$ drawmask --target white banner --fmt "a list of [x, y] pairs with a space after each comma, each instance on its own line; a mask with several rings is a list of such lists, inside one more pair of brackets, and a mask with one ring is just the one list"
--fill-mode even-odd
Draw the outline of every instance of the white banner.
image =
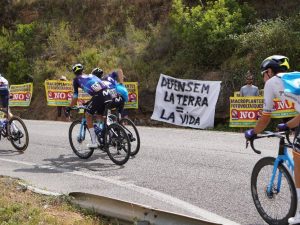
[[178, 79], [165, 75], [161, 74], [156, 90], [156, 94], [154, 110], [151, 119], [165, 122], [177, 125], [203, 129], [214, 126], [215, 108], [219, 94], [221, 81], [206, 81], [192, 80]]

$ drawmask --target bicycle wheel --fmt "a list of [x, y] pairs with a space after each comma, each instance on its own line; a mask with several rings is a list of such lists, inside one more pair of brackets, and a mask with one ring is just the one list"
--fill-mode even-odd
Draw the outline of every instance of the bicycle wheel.
[[131, 154], [129, 155], [133, 156], [137, 154], [139, 152], [140, 148], [140, 138], [139, 133], [135, 125], [132, 120], [131, 120], [127, 118], [122, 118], [119, 122], [120, 125], [122, 125], [126, 132], [129, 138], [131, 146]]
[[28, 131], [25, 124], [22, 120], [22, 119], [16, 116], [12, 116], [14, 117], [11, 117], [8, 123], [7, 129], [7, 133], [10, 141], [12, 143], [13, 147], [20, 151], [24, 151], [27, 149], [29, 142], [29, 138]]
[[104, 139], [104, 147], [109, 157], [114, 163], [118, 165], [122, 165], [126, 163], [128, 160], [130, 156], [130, 141], [124, 129], [121, 125], [114, 123], [113, 123], [106, 128]]
[[275, 158], [271, 157], [267, 157], [259, 160], [254, 167], [251, 177], [251, 190], [254, 203], [258, 211], [261, 216], [268, 224], [272, 224], [283, 225], [288, 224], [288, 218], [294, 216], [296, 211], [297, 205], [297, 198], [296, 191], [292, 176], [289, 171], [284, 164], [279, 164], [276, 173], [273, 185], [271, 187], [271, 192], [269, 193], [267, 192], [267, 188], [269, 184], [273, 170], [274, 166]]
[[71, 123], [69, 130], [69, 140], [71, 147], [73, 151], [78, 157], [83, 159], [87, 159], [93, 155], [94, 149], [91, 149], [87, 147], [87, 145], [91, 139], [91, 137], [88, 129], [86, 124], [82, 125], [81, 120], [77, 120]]

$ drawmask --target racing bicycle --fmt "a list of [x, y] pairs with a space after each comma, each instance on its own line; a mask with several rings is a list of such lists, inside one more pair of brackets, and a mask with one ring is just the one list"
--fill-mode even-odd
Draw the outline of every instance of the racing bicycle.
[[293, 146], [289, 139], [289, 132], [274, 132], [266, 131], [266, 132], [249, 141], [246, 142], [246, 148], [250, 142], [251, 147], [256, 154], [261, 154], [261, 151], [257, 150], [254, 145], [254, 140], [262, 138], [270, 138], [272, 137], [279, 138], [279, 144], [278, 155], [276, 158], [272, 157], [264, 157], [257, 162], [253, 169], [251, 177], [251, 190], [252, 196], [256, 209], [264, 220], [269, 224], [284, 225], [288, 224], [288, 219], [294, 216], [297, 208], [297, 197], [295, 185], [293, 178], [294, 166], [293, 160], [288, 150], [293, 147]]
[[23, 152], [27, 149], [29, 142], [29, 138], [28, 131], [25, 124], [21, 118], [17, 116], [13, 116], [8, 119], [8, 109], [0, 108], [0, 112], [2, 112], [5, 114], [5, 118], [1, 120], [0, 131], [0, 141], [2, 137], [6, 138], [10, 141], [14, 148], [18, 150]]
[[121, 114], [117, 112], [115, 116], [115, 114], [110, 114], [110, 116], [109, 116], [112, 121], [117, 123], [121, 125], [125, 130], [130, 140], [131, 144], [131, 152], [130, 156], [134, 156], [139, 152], [140, 148], [140, 138], [138, 130], [136, 126], [133, 121], [128, 118], [121, 118]]
[[[116, 123], [110, 123], [109, 117], [110, 113], [110, 108], [109, 110], [108, 105], [105, 110], [105, 119], [102, 130], [101, 134], [97, 135], [98, 142], [98, 148], [106, 152], [111, 160], [118, 165], [122, 165], [126, 163], [130, 157], [131, 147], [129, 138], [126, 132], [122, 126]], [[83, 159], [87, 159], [92, 156], [95, 149], [89, 148], [87, 147], [87, 143], [91, 142], [91, 137], [89, 131], [87, 127], [87, 121], [85, 116], [86, 106], [79, 106], [77, 107], [72, 107], [72, 111], [73, 110], [79, 111], [80, 109], [84, 111], [83, 116], [81, 119], [73, 121], [70, 126], [69, 131], [69, 140], [71, 147], [73, 151], [78, 157]]]

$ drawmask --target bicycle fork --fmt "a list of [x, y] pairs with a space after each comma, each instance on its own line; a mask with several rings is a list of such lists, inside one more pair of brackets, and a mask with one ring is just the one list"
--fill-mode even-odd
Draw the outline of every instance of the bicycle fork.
[[280, 192], [282, 177], [282, 172], [279, 170], [278, 169], [279, 165], [285, 162], [288, 167], [289, 171], [294, 171], [294, 163], [290, 156], [289, 155], [286, 147], [283, 147], [283, 154], [278, 156], [274, 162], [274, 165], [272, 174], [271, 179], [267, 187], [267, 194], [270, 198], [272, 195], [272, 190], [276, 176], [277, 171], [278, 171], [277, 184], [276, 190], [276, 194]]

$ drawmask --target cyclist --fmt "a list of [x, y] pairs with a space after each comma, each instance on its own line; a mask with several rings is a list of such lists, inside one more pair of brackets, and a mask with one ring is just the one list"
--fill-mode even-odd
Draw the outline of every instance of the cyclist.
[[8, 110], [8, 117], [12, 117], [12, 115], [9, 109], [9, 95], [10, 97], [9, 90], [9, 83], [0, 73], [0, 102], [3, 108]]
[[66, 113], [69, 114], [71, 107], [77, 104], [78, 98], [78, 87], [82, 88], [85, 92], [92, 96], [92, 97], [87, 106], [86, 115], [87, 122], [87, 126], [91, 135], [92, 143], [87, 145], [90, 148], [97, 148], [98, 146], [96, 139], [96, 134], [93, 125], [93, 116], [96, 112], [101, 115], [103, 115], [105, 109], [105, 105], [112, 101], [110, 93], [108, 88], [106, 84], [102, 80], [95, 76], [91, 74], [88, 75], [83, 73], [84, 68], [82, 64], [75, 64], [72, 68], [72, 70], [76, 76], [73, 80], [73, 85], [74, 91], [73, 98], [69, 107], [66, 108]]
[[103, 70], [99, 68], [94, 68], [92, 72], [92, 74], [98, 77], [104, 81], [110, 89], [111, 90], [112, 100], [113, 98], [112, 105], [111, 103], [112, 108], [116, 108], [120, 115], [122, 114], [124, 109], [124, 105], [128, 100], [128, 91], [126, 87], [125, 87], [123, 83], [124, 81], [124, 77], [122, 69], [118, 69], [118, 71], [114, 71], [111, 73], [104, 76]]
[[[292, 99], [285, 95], [284, 90], [284, 85], [281, 76], [290, 68], [289, 64], [289, 60], [286, 56], [278, 55], [273, 55], [262, 61], [261, 67], [261, 73], [263, 77], [265, 83], [264, 90], [264, 105], [262, 115], [259, 119], [254, 129], [250, 129], [245, 132], [245, 138], [249, 140], [255, 138], [256, 134], [260, 133], [266, 128], [270, 121], [271, 117], [271, 113], [273, 110], [273, 98], [279, 98], [282, 100], [288, 100], [294, 102], [296, 111], [299, 111], [300, 103]], [[298, 206], [300, 206], [300, 148], [297, 147], [297, 143], [300, 143], [300, 139], [295, 143], [293, 151], [294, 160], [295, 168], [294, 166], [295, 181], [298, 199]], [[300, 114], [295, 117], [286, 123], [282, 123], [277, 126], [279, 131], [285, 131], [290, 129], [299, 126], [300, 122]], [[291, 224], [296, 224], [300, 223], [300, 210], [298, 210], [295, 216], [291, 218], [287, 221]]]

